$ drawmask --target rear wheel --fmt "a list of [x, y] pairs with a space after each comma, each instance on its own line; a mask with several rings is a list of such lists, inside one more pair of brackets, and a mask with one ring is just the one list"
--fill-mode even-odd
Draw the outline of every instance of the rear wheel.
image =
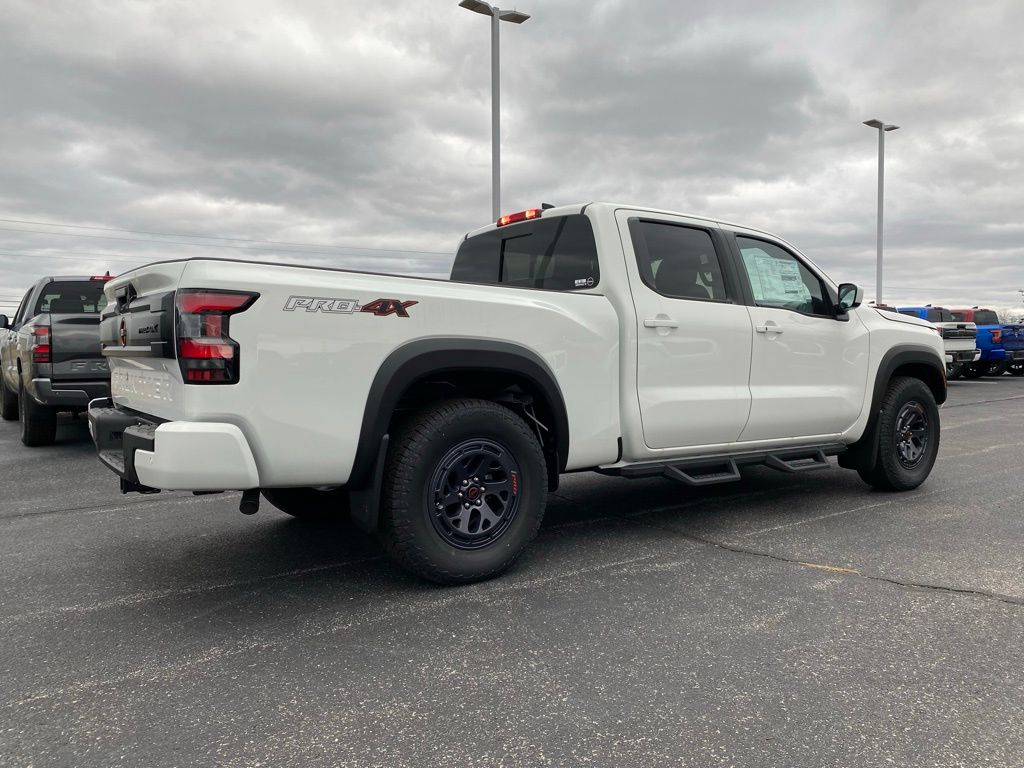
[[987, 364], [969, 363], [964, 366], [963, 374], [966, 379], [976, 379], [981, 377], [984, 373], [987, 367]]
[[963, 375], [964, 367], [962, 363], [952, 363], [947, 365], [947, 380], [957, 380]]
[[931, 391], [921, 380], [907, 377], [896, 377], [890, 383], [882, 403], [878, 427], [878, 444], [875, 465], [871, 470], [857, 470], [864, 481], [880, 490], [903, 491], [918, 487], [928, 477], [936, 459], [939, 446], [940, 430], [939, 411]]
[[405, 568], [427, 579], [444, 584], [466, 583], [493, 577], [508, 568], [536, 535], [543, 517], [547, 494], [547, 468], [540, 444], [525, 421], [504, 406], [486, 400], [464, 399], [441, 402], [418, 414], [401, 430], [389, 453], [385, 469], [381, 510], [381, 537], [390, 554]]
[[12, 392], [4, 381], [0, 380], [0, 418], [6, 421], [14, 421], [19, 418], [18, 401], [18, 395]]
[[18, 401], [21, 438], [24, 445], [31, 447], [36, 447], [50, 445], [54, 442], [56, 435], [57, 413], [55, 409], [38, 404], [25, 390], [23, 386], [19, 390]]
[[1012, 363], [1008, 367], [1008, 372], [1013, 376], [1020, 376], [1024, 375], [1024, 361], [1017, 361]]
[[986, 375], [991, 376], [1001, 376], [1006, 372], [1008, 367], [1006, 361], [998, 361], [990, 364], [986, 372]]
[[298, 488], [285, 488], [261, 489], [262, 496], [272, 505], [279, 510], [298, 519], [312, 521], [350, 521], [350, 500], [348, 490], [344, 488], [330, 488], [300, 487]]

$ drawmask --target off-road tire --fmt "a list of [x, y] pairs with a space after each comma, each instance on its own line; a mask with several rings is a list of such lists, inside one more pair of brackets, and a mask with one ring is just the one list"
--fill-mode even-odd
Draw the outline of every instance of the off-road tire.
[[[389, 553], [407, 570], [439, 584], [461, 584], [492, 578], [509, 568], [535, 536], [543, 518], [547, 497], [547, 468], [541, 446], [529, 425], [506, 406], [478, 399], [454, 399], [435, 404], [413, 416], [396, 433], [386, 460], [381, 503], [380, 537]], [[450, 508], [438, 509], [438, 483], [456, 474], [446, 472], [454, 455], [475, 443], [491, 445], [504, 450], [505, 472], [499, 468], [491, 476], [494, 486], [501, 487], [506, 511], [496, 524], [489, 521], [494, 538], [472, 548], [449, 541], [457, 536], [446, 521]], [[483, 521], [473, 535], [484, 536]], [[483, 495], [494, 496], [495, 488], [488, 492], [483, 484]], [[471, 529], [473, 519], [466, 517], [465, 528]], [[462, 515], [458, 502], [451, 514]], [[480, 478], [481, 484], [489, 482], [486, 477]]]
[[1016, 361], [1017, 362], [1010, 363], [1008, 367], [1008, 373], [1013, 376], [1024, 376], [1024, 362]]
[[[859, 469], [858, 473], [863, 480], [877, 489], [888, 491], [904, 491], [916, 488], [928, 477], [936, 459], [939, 447], [940, 433], [939, 411], [932, 392], [926, 384], [918, 379], [906, 377], [894, 377], [889, 384], [880, 409], [878, 428], [878, 444], [875, 465], [871, 470]], [[901, 461], [898, 449], [897, 420], [904, 408], [912, 403], [918, 404], [927, 423], [927, 440], [920, 461], [910, 469]]]
[[266, 501], [279, 510], [302, 521], [351, 523], [349, 491], [344, 488], [338, 488], [323, 490], [313, 487], [299, 487], [295, 488], [283, 488], [261, 489], [261, 493]]
[[979, 363], [968, 363], [964, 365], [963, 375], [966, 379], [977, 379], [983, 376], [987, 369], [987, 364]]
[[1006, 373], [1008, 366], [1005, 361], [998, 361], [990, 364], [985, 372], [985, 375], [995, 377], [999, 377]]
[[54, 408], [38, 404], [21, 386], [18, 399], [21, 440], [25, 446], [34, 447], [47, 446], [54, 443], [56, 435], [57, 413]]
[[954, 363], [947, 366], [947, 380], [951, 381], [960, 379], [964, 373], [964, 365], [961, 363]]
[[19, 416], [18, 395], [10, 391], [6, 383], [0, 380], [0, 418], [6, 421], [14, 421], [18, 420]]

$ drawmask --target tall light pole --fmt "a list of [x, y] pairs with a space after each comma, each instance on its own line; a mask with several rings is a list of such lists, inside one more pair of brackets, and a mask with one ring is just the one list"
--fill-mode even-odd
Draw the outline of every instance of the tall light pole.
[[491, 47], [492, 143], [492, 218], [496, 221], [501, 214], [500, 203], [500, 84], [499, 25], [501, 21], [521, 24], [530, 18], [530, 15], [514, 10], [502, 10], [481, 0], [462, 0], [459, 5], [464, 8], [491, 17]]
[[878, 129], [878, 184], [877, 207], [877, 252], [876, 275], [876, 295], [875, 299], [876, 305], [882, 304], [883, 286], [883, 211], [884, 189], [884, 138], [886, 132], [896, 130], [899, 126], [884, 123], [876, 119], [863, 122], [867, 126]]

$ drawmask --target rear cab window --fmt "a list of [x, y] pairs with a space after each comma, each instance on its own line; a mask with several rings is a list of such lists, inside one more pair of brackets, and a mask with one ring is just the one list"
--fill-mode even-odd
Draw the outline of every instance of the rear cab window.
[[44, 287], [36, 303], [34, 314], [47, 312], [57, 314], [99, 314], [106, 305], [106, 298], [103, 291], [105, 284], [101, 281], [52, 281]]
[[460, 245], [450, 275], [450, 281], [562, 291], [580, 290], [597, 286], [600, 279], [598, 254], [592, 226], [586, 215], [574, 214], [524, 222], [482, 233], [469, 238]]
[[952, 313], [948, 310], [940, 308], [929, 308], [927, 312], [927, 320], [930, 322], [950, 322], [954, 320]]
[[974, 313], [974, 321], [978, 326], [987, 325], [998, 325], [1000, 322], [996, 313], [990, 310], [976, 310]]

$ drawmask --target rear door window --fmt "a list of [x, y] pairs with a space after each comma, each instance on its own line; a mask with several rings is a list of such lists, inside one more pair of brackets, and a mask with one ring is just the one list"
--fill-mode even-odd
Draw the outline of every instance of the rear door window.
[[458, 250], [450, 277], [451, 281], [514, 286], [551, 290], [568, 291], [596, 286], [600, 279], [598, 255], [591, 223], [585, 215], [577, 214], [520, 223], [480, 234], [464, 241]]
[[643, 282], [654, 291], [669, 298], [726, 301], [730, 299], [726, 286], [721, 263], [710, 234], [707, 230], [665, 222], [636, 219], [631, 219], [629, 225], [639, 272]]

